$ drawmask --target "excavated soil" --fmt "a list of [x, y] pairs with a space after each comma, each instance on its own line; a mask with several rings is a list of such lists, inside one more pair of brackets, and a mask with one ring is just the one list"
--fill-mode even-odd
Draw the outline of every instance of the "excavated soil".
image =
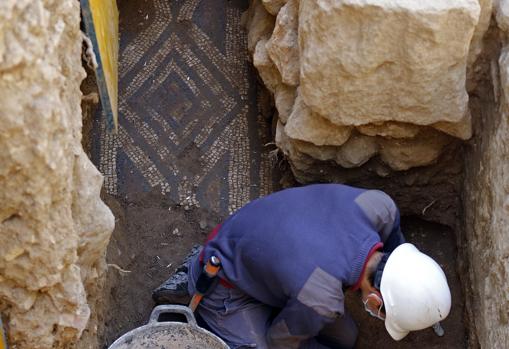
[[[120, 135], [112, 137], [103, 132], [100, 117], [96, 118], [92, 135], [92, 158], [106, 177], [104, 199], [116, 216], [116, 226], [107, 254], [108, 267], [102, 311], [99, 319], [105, 326], [99, 329], [103, 349], [124, 333], [146, 323], [153, 306], [151, 291], [166, 279], [194, 244], [203, 242], [209, 231], [243, 200], [255, 198], [280, 188], [276, 165], [270, 162], [270, 121], [260, 116], [268, 113], [258, 89], [256, 77], [247, 59], [246, 42], [239, 23], [241, 13], [248, 4], [242, 1], [220, 1], [212, 6], [206, 2], [157, 0], [151, 1], [124, 0], [120, 2], [121, 26]], [[349, 308], [360, 325], [359, 348], [466, 348], [465, 331], [462, 321], [463, 303], [456, 268], [455, 238], [450, 229], [411, 217], [403, 219], [403, 227], [409, 240], [434, 257], [443, 266], [451, 286], [454, 301], [452, 313], [444, 323], [445, 337], [439, 338], [430, 330], [413, 333], [398, 344], [391, 340], [379, 320], [369, 318], [362, 308], [362, 304], [356, 295], [350, 295], [348, 301]], [[223, 118], [217, 128], [212, 127], [208, 140], [198, 144], [193, 138], [193, 125], [205, 125], [211, 117]], [[221, 157], [213, 167], [204, 166], [208, 152], [222, 142], [238, 148], [242, 156], [235, 157], [230, 151], [217, 155], [215, 150], [209, 155]], [[221, 133], [240, 118], [247, 120], [237, 125], [248, 140], [244, 145], [241, 133], [229, 133], [230, 141]], [[159, 69], [174, 64], [168, 78], [152, 91], [152, 85], [160, 76]], [[208, 69], [212, 88], [197, 77]], [[140, 35], [157, 29], [160, 37], [148, 44], [154, 37]], [[233, 101], [227, 108], [214, 104], [218, 99]], [[240, 186], [234, 184], [241, 176], [245, 171], [249, 178]], [[150, 59], [160, 58], [159, 66], [151, 66]], [[134, 86], [141, 79], [147, 79], [146, 85]], [[248, 192], [238, 193], [245, 186], [250, 188]], [[284, 170], [285, 179], [292, 177]], [[167, 119], [167, 123], [161, 122], [160, 116]], [[194, 135], [201, 135], [199, 127]]]
[[127, 331], [146, 323], [154, 304], [151, 297], [151, 291], [169, 277], [194, 244], [204, 241], [208, 233], [221, 219], [216, 214], [200, 209], [188, 209], [161, 198], [158, 192], [138, 193], [134, 198], [128, 197], [121, 201], [110, 196], [106, 196], [106, 202], [115, 214], [116, 226], [108, 250], [108, 269], [105, 289], [109, 290], [106, 294], [105, 319], [105, 329], [102, 340], [105, 346]]

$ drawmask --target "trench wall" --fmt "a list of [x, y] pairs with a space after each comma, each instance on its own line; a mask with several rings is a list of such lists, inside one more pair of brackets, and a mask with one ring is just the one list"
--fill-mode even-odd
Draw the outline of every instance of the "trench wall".
[[482, 67], [483, 74], [471, 102], [474, 119], [474, 127], [477, 131], [465, 154], [465, 185], [463, 191], [464, 219], [462, 249], [470, 265], [467, 281], [468, 308], [471, 313], [472, 325], [472, 339], [476, 336], [481, 348], [509, 348], [509, 295], [507, 291], [509, 287], [509, 106], [509, 48], [508, 44], [509, 16], [509, 2], [501, 1], [495, 4], [492, 27], [485, 41], [485, 54], [478, 66]]
[[466, 322], [470, 324], [470, 347], [509, 348], [508, 288], [509, 284], [509, 162], [508, 87], [509, 51], [508, 40], [509, 18], [509, 2], [486, 0], [423, 1], [341, 0], [251, 0], [249, 9], [244, 15], [250, 53], [263, 83], [273, 96], [275, 140], [299, 182], [331, 181], [384, 189], [395, 198], [404, 214], [412, 214], [456, 228], [462, 258], [460, 268], [467, 298]]
[[85, 75], [81, 65], [80, 2], [73, 0], [2, 0], [0, 4], [0, 249], [0, 311], [7, 327], [9, 343], [16, 348], [72, 348], [87, 326], [91, 313], [89, 301], [105, 268], [104, 254], [114, 223], [114, 217], [99, 197], [103, 178], [86, 156], [81, 145], [82, 114], [80, 84]]

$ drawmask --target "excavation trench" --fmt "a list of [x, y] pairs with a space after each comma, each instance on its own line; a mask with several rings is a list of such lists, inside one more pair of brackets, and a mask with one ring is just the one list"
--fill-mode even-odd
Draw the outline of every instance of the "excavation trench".
[[[194, 243], [202, 243], [211, 229], [244, 203], [285, 187], [299, 185], [293, 178], [290, 167], [274, 145], [275, 127], [271, 97], [261, 85], [249, 57], [246, 34], [241, 24], [241, 13], [247, 9], [247, 2], [238, 0], [217, 2], [152, 0], [148, 1], [120, 0], [120, 128], [117, 137], [108, 134], [100, 117], [95, 119], [90, 132], [92, 160], [105, 176], [103, 198], [116, 216], [116, 226], [107, 251], [108, 268], [104, 288], [97, 307], [100, 346], [105, 348], [124, 333], [145, 323], [152, 309], [151, 291], [168, 277]], [[429, 329], [411, 334], [401, 342], [392, 341], [380, 321], [368, 317], [357, 294], [348, 295], [348, 306], [361, 330], [357, 348], [464, 348], [477, 345], [466, 316], [463, 282], [468, 282], [466, 253], [458, 254], [457, 244], [465, 248], [461, 201], [464, 166], [462, 156], [466, 150], [461, 142], [453, 142], [435, 164], [384, 177], [375, 176], [367, 169], [344, 171], [327, 161], [319, 163], [314, 170], [314, 180], [347, 182], [354, 185], [385, 190], [395, 198], [403, 213], [402, 228], [408, 240], [436, 259], [445, 271], [452, 291], [453, 303], [451, 314], [443, 323], [445, 334], [441, 339]], [[494, 103], [487, 92], [485, 97], [474, 99], [473, 104]], [[488, 91], [490, 87], [487, 82], [476, 90]], [[377, 166], [376, 159], [367, 166]], [[293, 167], [299, 178], [299, 169]]]

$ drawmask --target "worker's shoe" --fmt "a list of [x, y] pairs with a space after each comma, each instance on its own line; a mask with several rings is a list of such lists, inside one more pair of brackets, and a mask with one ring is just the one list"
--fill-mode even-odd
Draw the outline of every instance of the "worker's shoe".
[[152, 295], [153, 300], [158, 304], [177, 304], [188, 305], [191, 299], [191, 297], [188, 292], [188, 270], [191, 259], [199, 254], [203, 246], [195, 245], [190, 252], [184, 259], [173, 275], [157, 288], [153, 290]]
[[191, 299], [191, 297], [188, 292], [188, 277], [187, 273], [183, 272], [178, 272], [173, 275], [161, 285], [152, 292], [152, 297], [154, 301], [158, 304], [177, 304], [188, 305]]

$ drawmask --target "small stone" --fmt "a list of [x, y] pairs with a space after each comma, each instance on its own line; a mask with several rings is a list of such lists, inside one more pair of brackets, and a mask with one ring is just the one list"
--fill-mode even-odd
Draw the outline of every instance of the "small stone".
[[182, 234], [181, 234], [179, 229], [177, 228], [175, 228], [172, 232], [173, 235], [178, 236], [182, 236]]

